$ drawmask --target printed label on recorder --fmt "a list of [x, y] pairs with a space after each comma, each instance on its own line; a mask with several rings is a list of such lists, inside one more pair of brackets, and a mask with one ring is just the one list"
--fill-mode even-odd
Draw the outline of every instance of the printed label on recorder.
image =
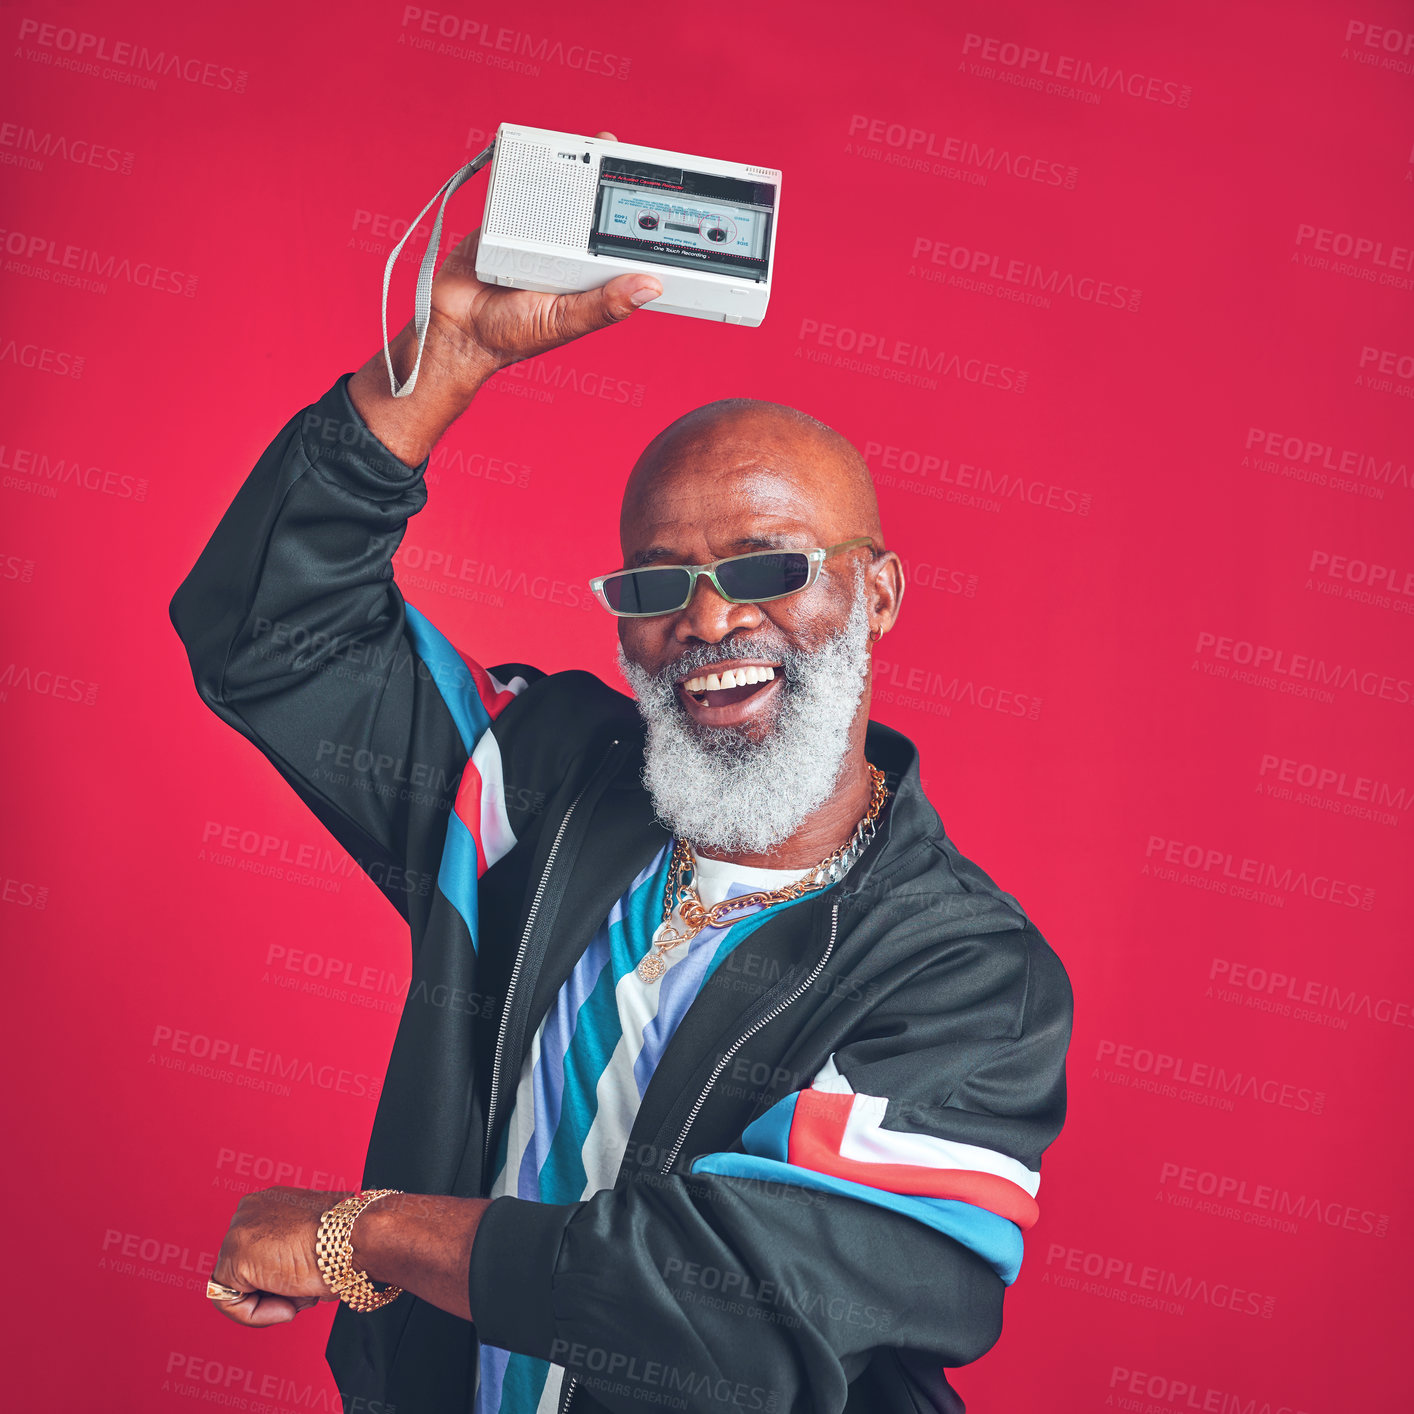
[[644, 262], [703, 269], [752, 281], [765, 281], [768, 276], [771, 226], [777, 190], [771, 183], [750, 181], [604, 156], [601, 160], [594, 224], [588, 247], [596, 254], [623, 254]]

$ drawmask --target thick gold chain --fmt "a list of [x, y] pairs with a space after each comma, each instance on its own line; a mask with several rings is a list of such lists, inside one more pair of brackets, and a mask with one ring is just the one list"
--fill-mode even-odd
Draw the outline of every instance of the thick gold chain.
[[[721, 927], [731, 915], [788, 901], [831, 884], [843, 874], [844, 861], [860, 851], [872, 836], [888, 794], [883, 771], [866, 762], [872, 781], [871, 804], [850, 839], [800, 878], [770, 893], [759, 891], [720, 901], [709, 907], [703, 904], [693, 881], [693, 862], [689, 844], [680, 837], [675, 843], [665, 888], [663, 922], [666, 926], [653, 948], [639, 963], [636, 971], [644, 982], [655, 982], [667, 970], [663, 955], [681, 943], [692, 940], [706, 927]], [[669, 923], [675, 903], [686, 932]]]

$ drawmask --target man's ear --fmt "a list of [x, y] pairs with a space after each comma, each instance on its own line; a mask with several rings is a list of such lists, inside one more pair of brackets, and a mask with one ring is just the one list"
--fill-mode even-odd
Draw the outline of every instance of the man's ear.
[[869, 591], [869, 617], [871, 636], [876, 640], [896, 624], [906, 585], [906, 578], [903, 565], [898, 555], [892, 551], [881, 551], [866, 572]]

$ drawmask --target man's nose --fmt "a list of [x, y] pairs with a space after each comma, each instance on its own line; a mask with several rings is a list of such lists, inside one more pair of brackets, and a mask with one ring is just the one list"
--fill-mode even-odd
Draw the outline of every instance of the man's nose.
[[754, 629], [763, 622], [764, 614], [759, 606], [752, 604], [734, 604], [722, 597], [706, 575], [698, 577], [692, 597], [686, 607], [679, 611], [673, 632], [680, 643], [695, 640], [711, 643], [719, 642], [737, 629]]

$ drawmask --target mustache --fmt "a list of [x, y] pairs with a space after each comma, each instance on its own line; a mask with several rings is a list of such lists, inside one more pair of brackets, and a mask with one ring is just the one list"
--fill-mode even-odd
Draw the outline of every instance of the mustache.
[[792, 665], [802, 654], [787, 642], [772, 635], [754, 632], [739, 637], [733, 636], [714, 644], [703, 643], [687, 648], [676, 658], [649, 676], [657, 683], [672, 687], [680, 675], [710, 669], [714, 664], [739, 658], [760, 657], [779, 662], [788, 676]]

